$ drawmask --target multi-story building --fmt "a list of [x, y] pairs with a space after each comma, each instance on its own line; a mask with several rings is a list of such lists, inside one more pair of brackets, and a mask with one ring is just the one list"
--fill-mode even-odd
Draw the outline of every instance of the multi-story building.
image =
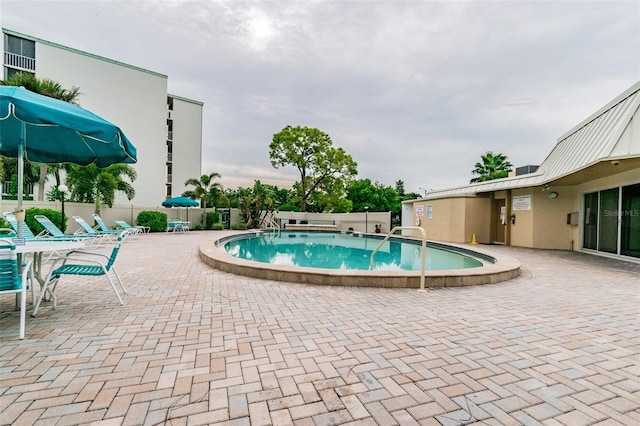
[[133, 166], [137, 173], [137, 179], [132, 183], [136, 191], [135, 198], [129, 202], [122, 194], [117, 194], [116, 204], [143, 206], [159, 206], [164, 199], [181, 194], [192, 187], [185, 187], [184, 183], [187, 179], [200, 176], [202, 160], [202, 115], [203, 103], [167, 93], [167, 75], [144, 69], [3, 28], [2, 49], [4, 53], [3, 68], [4, 79], [16, 72], [30, 72], [41, 78], [51, 79], [59, 83], [65, 88], [78, 87], [80, 91], [78, 103], [83, 107], [118, 125], [137, 148], [138, 161]]

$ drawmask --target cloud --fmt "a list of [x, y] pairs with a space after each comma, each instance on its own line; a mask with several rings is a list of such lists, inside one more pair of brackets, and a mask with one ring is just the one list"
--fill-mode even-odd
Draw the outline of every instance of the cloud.
[[[469, 181], [471, 168], [485, 151], [504, 152], [514, 165], [539, 164], [553, 147], [557, 138], [636, 82], [640, 73], [640, 9], [632, 2], [515, 2], [493, 1], [469, 2], [397, 1], [197, 1], [57, 2], [2, 1], [2, 26], [168, 75], [169, 93], [203, 101], [203, 172], [220, 171], [223, 185], [251, 186], [255, 179], [288, 187], [298, 178], [294, 170], [272, 168], [267, 154], [272, 135], [287, 125], [306, 125], [324, 130], [359, 163], [359, 177], [389, 185], [404, 179], [407, 191], [462, 185]], [[51, 25], [51, 22], [73, 22], [73, 25]]]

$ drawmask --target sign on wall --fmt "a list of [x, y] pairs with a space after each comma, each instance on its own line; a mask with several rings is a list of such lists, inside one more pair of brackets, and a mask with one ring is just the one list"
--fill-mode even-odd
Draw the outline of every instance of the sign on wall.
[[416, 216], [424, 216], [424, 206], [416, 206], [415, 213], [416, 211]]
[[512, 200], [512, 209], [513, 211], [524, 210], [531, 210], [531, 195], [524, 195], [520, 196], [514, 196]]

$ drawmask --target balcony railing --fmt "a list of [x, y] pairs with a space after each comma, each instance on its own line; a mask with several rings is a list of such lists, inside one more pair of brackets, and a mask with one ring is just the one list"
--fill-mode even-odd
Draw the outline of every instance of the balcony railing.
[[167, 138], [168, 136], [168, 140], [173, 140], [173, 132], [171, 131], [166, 132], [168, 133]]
[[32, 58], [16, 54], [15, 53], [5, 52], [4, 58], [4, 62], [5, 66], [6, 66], [23, 70], [35, 72], [36, 68], [36, 63], [35, 58]]

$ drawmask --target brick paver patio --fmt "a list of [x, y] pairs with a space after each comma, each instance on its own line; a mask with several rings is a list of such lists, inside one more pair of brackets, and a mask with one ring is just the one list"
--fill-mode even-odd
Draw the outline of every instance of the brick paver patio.
[[64, 278], [58, 289], [59, 306], [56, 312], [45, 302], [37, 318], [27, 317], [26, 339], [19, 342], [13, 297], [3, 297], [0, 306], [0, 424], [198, 425], [203, 424], [263, 425], [276, 424], [317, 425], [347, 424], [370, 425], [459, 425], [463, 424], [640, 425], [640, 265], [577, 253], [494, 247], [489, 249], [520, 259], [524, 267], [520, 278], [499, 284], [427, 291], [312, 286], [252, 279], [212, 270], [199, 260], [198, 244], [213, 233], [192, 232], [183, 234], [149, 234], [124, 244], [116, 265], [129, 289], [125, 306], [118, 305], [106, 281]]

